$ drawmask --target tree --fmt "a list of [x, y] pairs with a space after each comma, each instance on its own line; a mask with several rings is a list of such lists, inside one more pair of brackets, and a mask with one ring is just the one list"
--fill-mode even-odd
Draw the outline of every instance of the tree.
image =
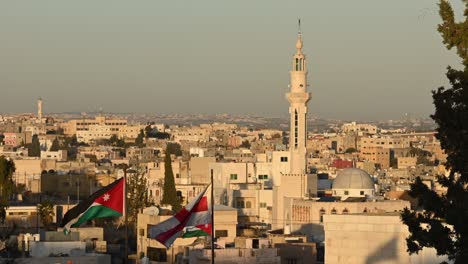
[[141, 129], [139, 134], [135, 140], [135, 144], [139, 147], [144, 147], [144, 141], [145, 135], [143, 129]]
[[14, 191], [15, 186], [13, 181], [12, 176], [15, 170], [15, 165], [13, 161], [4, 157], [5, 156], [0, 156], [0, 222], [3, 224], [6, 216], [6, 210], [8, 207], [8, 202], [10, 198]]
[[40, 157], [40, 152], [41, 152], [39, 139], [37, 135], [33, 135], [32, 139], [32, 143], [29, 145], [28, 150], [28, 156], [33, 157]]
[[149, 206], [148, 197], [148, 183], [147, 178], [142, 168], [138, 168], [135, 170], [127, 170], [127, 176], [128, 208], [130, 219], [129, 219], [132, 224], [136, 224], [138, 213], [140, 213], [145, 207]]
[[52, 146], [50, 147], [50, 151], [58, 151], [60, 148], [60, 144], [58, 138], [55, 138], [52, 143]]
[[242, 148], [250, 148], [251, 146], [250, 142], [247, 140], [246, 140], [242, 142], [240, 146]]
[[152, 125], [149, 125], [145, 127], [145, 138], [151, 137], [149, 136], [151, 135], [153, 130], [151, 126]]
[[166, 150], [165, 159], [165, 175], [164, 180], [163, 197], [161, 203], [163, 204], [167, 204], [172, 205], [173, 210], [179, 210], [181, 207], [181, 205], [176, 192], [174, 176], [172, 168], [172, 162], [170, 153], [167, 148]]
[[180, 144], [171, 142], [168, 142], [166, 146], [166, 156], [167, 154], [171, 155], [172, 154], [176, 156], [182, 156], [182, 152]]
[[410, 194], [418, 199], [418, 204], [422, 211], [412, 211], [406, 208], [402, 214], [402, 220], [408, 227], [410, 235], [407, 239], [407, 245], [409, 253], [417, 253], [424, 247], [435, 248], [438, 255], [446, 255], [456, 263], [468, 263], [468, 153], [468, 58], [467, 54], [468, 32], [468, 0], [464, 0], [465, 4], [465, 22], [455, 23], [453, 10], [448, 1], [441, 0], [439, 4], [439, 12], [443, 22], [438, 28], [448, 49], [456, 47], [458, 55], [462, 58], [465, 70], [456, 70], [449, 67], [446, 75], [451, 85], [448, 89], [441, 87], [432, 92], [435, 112], [431, 117], [437, 124], [436, 135], [448, 156], [445, 165], [450, 171], [449, 177], [438, 176], [437, 181], [447, 189], [446, 194], [440, 195], [426, 186], [418, 176], [411, 186]]
[[54, 206], [53, 205], [50, 201], [47, 200], [37, 205], [38, 207], [38, 213], [42, 223], [45, 228], [47, 229], [53, 221], [53, 217], [55, 216], [54, 210]]
[[354, 153], [358, 151], [354, 148], [352, 147], [351, 147], [349, 149], [348, 147], [345, 151], [345, 153]]
[[69, 160], [76, 160], [77, 150], [76, 146], [77, 148], [78, 143], [76, 135], [71, 136], [73, 137], [64, 137], [62, 148], [63, 149], [67, 151], [67, 156]]

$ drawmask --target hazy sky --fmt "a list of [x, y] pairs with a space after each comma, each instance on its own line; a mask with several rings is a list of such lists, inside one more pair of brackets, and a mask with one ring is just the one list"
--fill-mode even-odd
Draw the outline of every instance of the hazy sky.
[[[288, 104], [284, 95], [288, 88], [291, 57], [295, 50], [297, 19], [301, 17], [305, 53], [308, 60], [310, 90], [313, 98], [309, 103], [310, 114], [328, 118], [351, 119], [357, 120], [399, 118], [406, 112], [419, 116], [428, 116], [433, 110], [430, 90], [446, 84], [445, 71], [447, 65], [461, 65], [454, 51], [446, 51], [435, 28], [440, 21], [435, 0], [355, 0], [255, 1], [249, 0], [219, 1], [114, 1], [16, 0], [0, 2], [0, 112], [34, 112], [36, 99], [40, 96], [44, 99], [45, 112], [95, 111], [102, 107], [105, 112], [200, 113], [257, 113], [263, 115], [286, 115]], [[463, 10], [461, 0], [451, 0], [460, 15]]]

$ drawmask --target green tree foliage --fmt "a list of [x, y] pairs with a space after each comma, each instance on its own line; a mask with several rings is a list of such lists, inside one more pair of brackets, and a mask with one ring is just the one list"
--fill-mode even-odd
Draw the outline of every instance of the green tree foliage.
[[0, 156], [0, 222], [3, 224], [6, 216], [6, 210], [8, 207], [8, 202], [14, 191], [15, 187], [12, 177], [15, 170], [15, 165], [13, 161], [5, 158], [4, 156]]
[[456, 263], [468, 263], [468, 144], [468, 62], [467, 49], [468, 27], [468, 0], [463, 0], [465, 4], [465, 21], [458, 23], [454, 22], [454, 14], [449, 2], [443, 0], [439, 2], [440, 14], [443, 21], [438, 28], [448, 49], [456, 47], [458, 55], [463, 59], [464, 70], [455, 70], [449, 67], [446, 75], [452, 87], [447, 89], [443, 87], [433, 91], [433, 99], [435, 107], [435, 113], [430, 117], [438, 124], [436, 137], [440, 140], [442, 147], [448, 155], [446, 165], [450, 170], [449, 177], [439, 176], [437, 180], [443, 187], [447, 188], [446, 194], [440, 195], [430, 189], [418, 177], [411, 187], [410, 195], [418, 198], [421, 211], [412, 211], [406, 208], [402, 214], [402, 220], [409, 227], [410, 235], [407, 239], [408, 252], [417, 253], [424, 247], [436, 248], [438, 255], [447, 255]]
[[250, 148], [251, 146], [250, 142], [248, 140], [244, 140], [241, 144], [240, 147], [243, 148]]
[[33, 135], [32, 139], [32, 143], [28, 146], [28, 156], [33, 157], [40, 157], [40, 152], [41, 152], [40, 148], [40, 144], [39, 139], [37, 135]]
[[109, 144], [113, 146], [120, 147], [125, 147], [125, 141], [122, 139], [120, 139], [116, 136], [118, 135], [112, 135], [109, 140]]
[[149, 138], [152, 133], [153, 129], [152, 129], [151, 125], [149, 125], [145, 127], [145, 138]]
[[272, 135], [271, 138], [272, 139], [281, 139], [282, 138], [281, 134], [277, 133], [276, 133]]
[[172, 142], [168, 142], [166, 146], [166, 156], [169, 152], [169, 155], [182, 156], [182, 152], [180, 144]]
[[452, 7], [449, 1], [445, 0], [441, 0], [439, 4], [439, 13], [441, 17], [443, 22], [438, 26], [438, 30], [441, 34], [443, 38], [443, 42], [448, 49], [456, 48], [457, 53], [463, 61], [465, 68], [468, 66], [468, 0], [462, 0], [465, 4], [465, 10], [464, 12], [465, 20], [460, 22], [455, 22], [455, 15]]
[[135, 140], [135, 144], [139, 147], [144, 147], [144, 144], [145, 134], [143, 130], [144, 129], [141, 129], [139, 134]]
[[356, 149], [351, 147], [352, 148], [347, 148], [345, 151], [345, 153], [354, 153], [358, 151]]
[[142, 168], [139, 168], [135, 170], [127, 170], [127, 188], [128, 200], [127, 198], [128, 205], [129, 222], [133, 224], [136, 224], [138, 213], [142, 212], [145, 207], [149, 206], [148, 197], [148, 183], [147, 178]]
[[172, 168], [172, 161], [170, 156], [170, 152], [166, 148], [165, 161], [165, 175], [164, 180], [163, 197], [161, 203], [163, 204], [167, 204], [172, 205], [173, 210], [179, 210], [181, 207], [181, 205], [176, 192], [174, 176]]
[[58, 138], [55, 138], [52, 143], [52, 146], [50, 147], [50, 151], [58, 151], [60, 148], [60, 144]]
[[46, 229], [51, 225], [53, 221], [53, 217], [55, 216], [54, 207], [52, 203], [49, 201], [47, 200], [39, 204], [38, 205], [38, 211], [39, 217], [42, 223]]
[[67, 151], [67, 156], [69, 160], [76, 160], [77, 148], [78, 143], [76, 135], [71, 136], [73, 137], [64, 137], [62, 147], [61, 145], [61, 149], [63, 149]]
[[153, 133], [149, 136], [151, 137], [159, 139], [170, 139], [171, 137], [172, 136], [168, 133], [164, 132], [157, 132]]

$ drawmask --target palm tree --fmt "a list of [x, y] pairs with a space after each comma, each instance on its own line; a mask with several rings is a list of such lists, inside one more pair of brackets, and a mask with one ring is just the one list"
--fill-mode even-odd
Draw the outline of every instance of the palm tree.
[[55, 216], [54, 207], [52, 203], [49, 201], [47, 200], [38, 205], [38, 213], [42, 223], [45, 228], [47, 229], [53, 221], [53, 217]]

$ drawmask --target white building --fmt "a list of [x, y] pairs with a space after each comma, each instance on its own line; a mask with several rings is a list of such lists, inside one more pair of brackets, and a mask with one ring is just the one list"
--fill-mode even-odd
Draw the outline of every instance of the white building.
[[406, 239], [410, 234], [406, 225], [401, 222], [400, 213], [364, 213], [366, 214], [330, 215], [324, 215], [325, 243], [325, 263], [330, 264], [337, 264], [342, 263], [351, 264], [364, 264], [368, 263], [391, 264], [405, 264], [409, 263], [416, 264], [434, 264], [448, 261], [447, 257], [441, 256], [437, 256], [435, 249], [431, 248], [425, 248], [417, 254], [410, 255], [407, 251]]

